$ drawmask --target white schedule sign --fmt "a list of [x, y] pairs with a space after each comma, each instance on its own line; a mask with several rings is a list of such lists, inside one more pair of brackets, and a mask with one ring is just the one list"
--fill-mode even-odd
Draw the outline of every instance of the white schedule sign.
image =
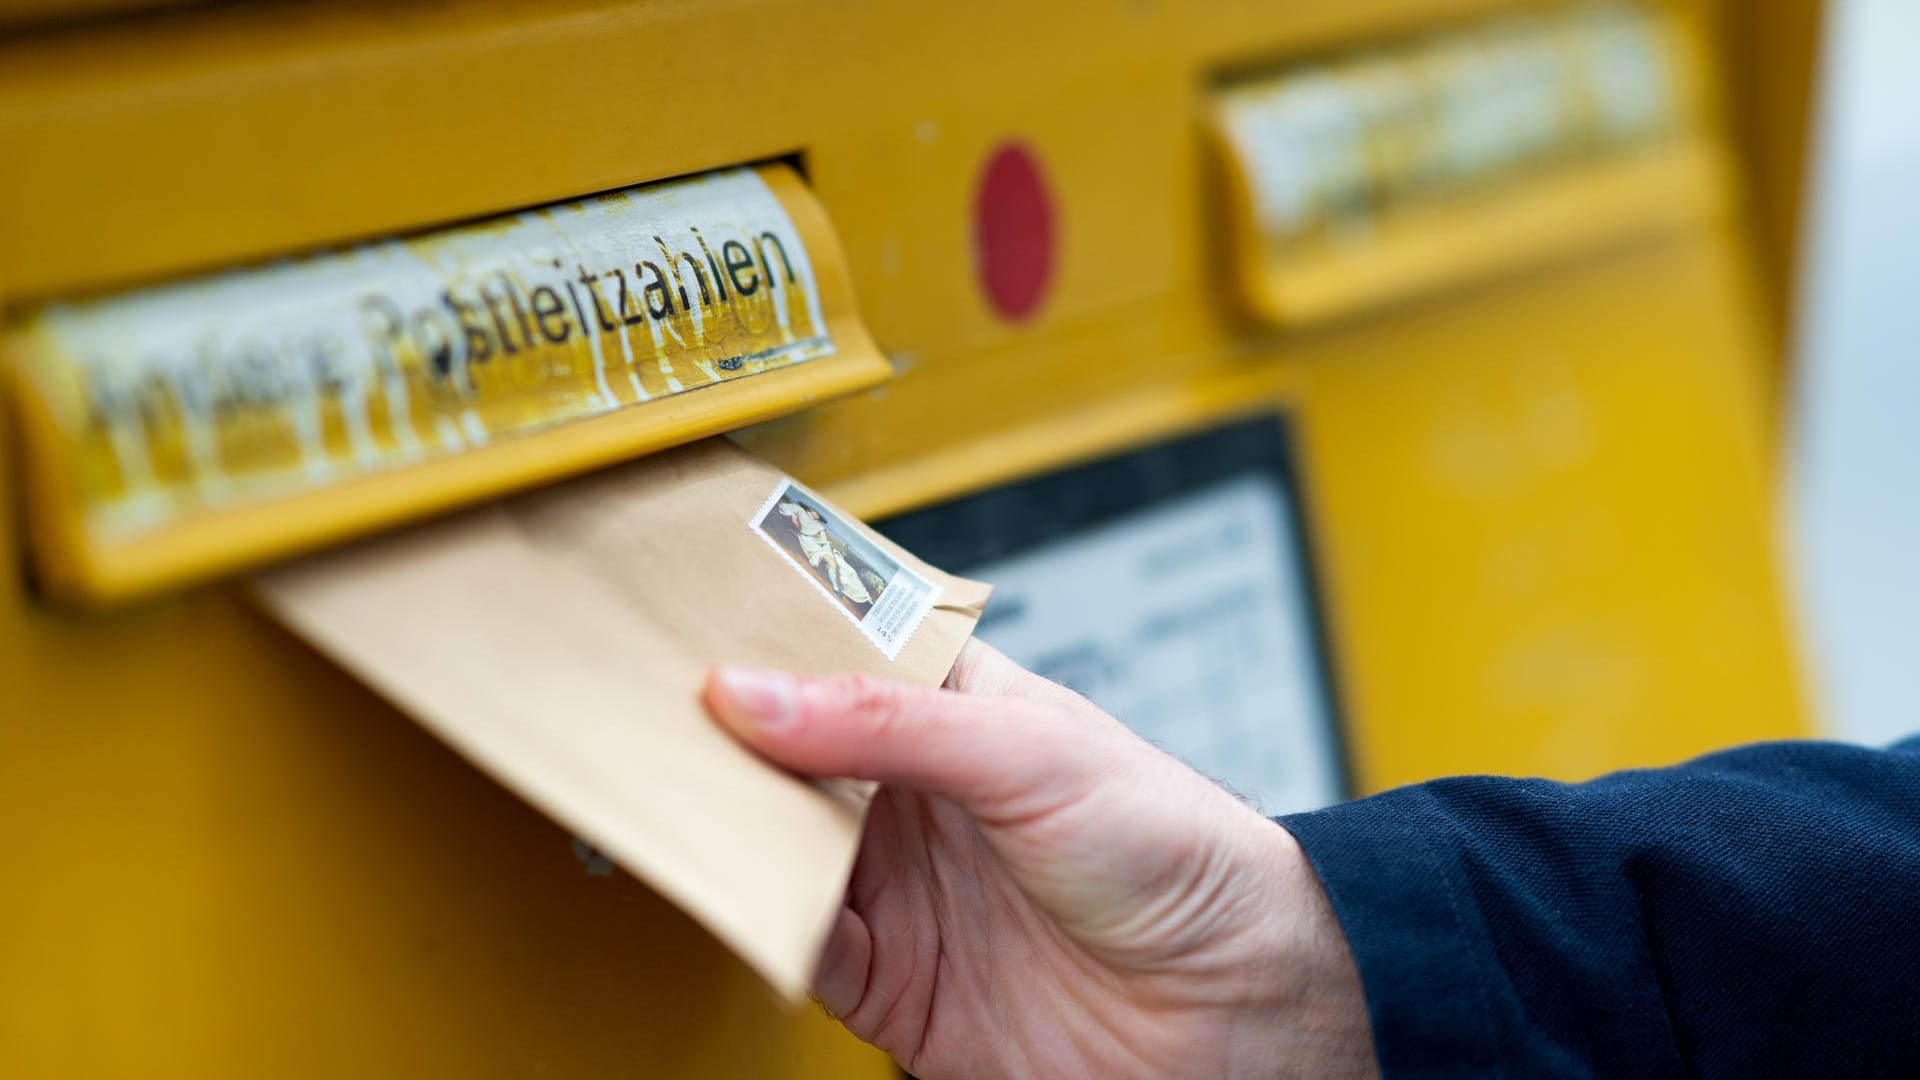
[[1311, 597], [1302, 576], [1298, 524], [1277, 476], [1247, 473], [1004, 559], [970, 568], [971, 575], [996, 587], [977, 634], [1021, 663], [1085, 694], [1145, 737], [1274, 815], [1323, 807], [1343, 797], [1332, 709], [1316, 649]]

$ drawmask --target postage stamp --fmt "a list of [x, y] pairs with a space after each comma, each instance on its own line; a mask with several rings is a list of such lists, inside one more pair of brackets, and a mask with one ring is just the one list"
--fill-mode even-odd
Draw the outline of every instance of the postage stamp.
[[895, 659], [936, 602], [939, 587], [903, 566], [817, 496], [789, 479], [783, 479], [753, 518], [751, 526], [838, 607], [889, 660]]

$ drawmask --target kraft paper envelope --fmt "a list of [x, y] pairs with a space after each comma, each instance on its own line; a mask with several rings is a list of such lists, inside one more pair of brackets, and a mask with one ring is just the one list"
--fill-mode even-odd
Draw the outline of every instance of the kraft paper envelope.
[[724, 440], [716, 438], [267, 573], [254, 583], [267, 609], [500, 781], [688, 911], [790, 998], [802, 993], [843, 896], [865, 808], [864, 785], [808, 782], [766, 764], [711, 724], [697, 697], [708, 668], [722, 661], [812, 673], [865, 672], [932, 686], [942, 681], [980, 615], [988, 587], [945, 575], [836, 512], [767, 464]]

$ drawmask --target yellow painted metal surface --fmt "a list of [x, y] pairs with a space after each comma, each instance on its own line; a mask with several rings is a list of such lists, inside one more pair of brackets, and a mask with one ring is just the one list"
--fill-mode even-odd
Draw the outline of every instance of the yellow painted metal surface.
[[[794, 153], [841, 239], [863, 318], [899, 373], [882, 388], [750, 429], [740, 437], [861, 512], [884, 513], [1263, 409], [1293, 415], [1340, 686], [1365, 787], [1472, 769], [1577, 776], [1805, 730], [1773, 563], [1757, 389], [1768, 334], [1743, 229], [1743, 179], [1724, 173], [1715, 214], [1671, 232], [1598, 246], [1525, 278], [1484, 282], [1289, 334], [1251, 330], [1233, 312], [1200, 126], [1218, 72], [1405, 35], [1515, 6], [1486, 0], [941, 5], [458, 0], [415, 8], [345, 1], [231, 6], [0, 39], [0, 296], [19, 307]], [[13, 573], [0, 574], [0, 818], [10, 823], [9, 887], [0, 891], [0, 1073], [11, 1075], [562, 1075], [886, 1077], [890, 1067], [815, 1014], [790, 1015], [697, 928], [627, 879], [591, 877], [562, 834], [217, 585], [94, 616], [50, 610]], [[996, 316], [977, 280], [972, 212], [982, 162], [1011, 140], [1032, 150], [1055, 205], [1059, 237], [1052, 282], [1036, 313], [1017, 323]], [[19, 462], [9, 441], [0, 553], [20, 567]]]
[[1766, 312], [1774, 337], [1765, 383], [1769, 422], [1777, 433], [1782, 418], [1795, 325], [1794, 301], [1800, 287], [1798, 272], [1812, 167], [1808, 149], [1817, 144], [1811, 126], [1822, 78], [1824, 26], [1830, 5], [1824, 0], [1770, 0], [1764, 3], [1719, 3], [1712, 10], [1712, 37], [1727, 73], [1730, 136], [1745, 162], [1752, 205], [1747, 242], [1753, 252], [1768, 303]]
[[1600, 162], [1531, 183], [1506, 186], [1441, 206], [1415, 208], [1367, 228], [1364, 242], [1341, 241], [1311, 252], [1273, 257], [1249, 253], [1239, 274], [1250, 286], [1247, 307], [1261, 319], [1280, 326], [1299, 327], [1369, 312], [1382, 306], [1504, 277], [1523, 275], [1627, 241], [1669, 236], [1719, 216], [1728, 191], [1728, 163], [1719, 147], [1691, 143], [1638, 153], [1620, 160]]
[[94, 19], [115, 14], [157, 10], [208, 2], [208, 0], [0, 0], [0, 25], [40, 25]]

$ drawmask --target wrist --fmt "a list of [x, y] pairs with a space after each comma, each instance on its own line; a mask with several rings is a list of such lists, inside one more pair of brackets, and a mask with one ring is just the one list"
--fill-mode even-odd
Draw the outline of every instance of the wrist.
[[1250, 840], [1256, 847], [1264, 894], [1255, 899], [1263, 908], [1252, 974], [1257, 981], [1247, 1013], [1236, 1027], [1230, 1076], [1375, 1077], [1379, 1075], [1365, 996], [1358, 969], [1328, 896], [1299, 843], [1285, 828], [1261, 818]]

